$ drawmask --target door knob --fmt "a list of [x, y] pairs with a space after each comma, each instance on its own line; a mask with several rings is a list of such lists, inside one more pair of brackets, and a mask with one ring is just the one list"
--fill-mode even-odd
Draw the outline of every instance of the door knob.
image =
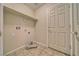
[[78, 32], [74, 32], [75, 35], [78, 35]]

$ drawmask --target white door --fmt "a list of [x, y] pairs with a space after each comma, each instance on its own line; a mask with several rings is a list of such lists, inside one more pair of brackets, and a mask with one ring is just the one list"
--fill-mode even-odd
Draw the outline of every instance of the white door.
[[3, 25], [2, 20], [2, 7], [0, 3], [0, 56], [3, 55], [3, 50], [2, 43], [3, 45], [2, 40], [2, 23]]
[[70, 9], [69, 4], [58, 4], [56, 5], [51, 8], [50, 8], [49, 12], [49, 16], [48, 23], [49, 21], [48, 26], [48, 46], [57, 50], [63, 52], [67, 54], [70, 54]]
[[74, 24], [73, 22], [74, 26], [74, 42], [71, 42], [74, 44], [74, 48], [72, 49], [76, 50], [74, 52], [76, 56], [79, 56], [79, 4], [73, 4], [73, 17], [72, 17], [74, 20]]

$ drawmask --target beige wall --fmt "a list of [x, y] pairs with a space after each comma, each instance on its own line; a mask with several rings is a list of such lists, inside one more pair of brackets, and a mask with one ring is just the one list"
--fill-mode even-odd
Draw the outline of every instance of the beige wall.
[[[31, 38], [33, 41], [34, 37], [34, 21], [29, 18], [25, 18], [21, 16], [20, 16], [17, 14], [12, 13], [4, 10], [4, 54], [5, 54], [15, 49], [24, 45], [26, 44], [24, 43], [28, 40], [27, 37], [27, 32], [30, 31], [31, 33]], [[20, 26], [22, 28], [20, 30], [16, 30], [16, 26]], [[26, 32], [26, 30], [27, 30], [27, 31]]]

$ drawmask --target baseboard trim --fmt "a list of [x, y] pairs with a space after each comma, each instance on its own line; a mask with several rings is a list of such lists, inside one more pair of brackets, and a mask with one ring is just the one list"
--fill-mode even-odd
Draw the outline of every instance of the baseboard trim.
[[9, 53], [3, 54], [6, 56], [20, 49], [25, 47], [25, 45], [23, 45], [13, 50], [8, 52]]

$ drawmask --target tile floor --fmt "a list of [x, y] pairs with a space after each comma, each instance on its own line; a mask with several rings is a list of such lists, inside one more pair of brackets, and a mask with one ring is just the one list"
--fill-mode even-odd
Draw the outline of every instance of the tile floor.
[[26, 50], [25, 48], [19, 49], [19, 50], [14, 52], [14, 53], [9, 54], [8, 56], [66, 56], [66, 55], [61, 53], [49, 48], [39, 47], [35, 48], [34, 48]]

